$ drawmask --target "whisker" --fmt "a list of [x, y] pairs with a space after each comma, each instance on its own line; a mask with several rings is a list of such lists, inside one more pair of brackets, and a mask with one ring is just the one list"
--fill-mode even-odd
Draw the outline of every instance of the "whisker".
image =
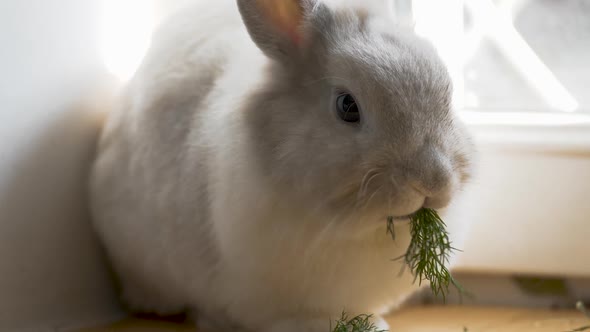
[[[359, 188], [359, 191], [357, 195], [357, 200], [358, 200], [365, 196], [371, 181], [376, 177], [381, 175], [382, 173], [381, 174], [382, 169], [378, 168], [375, 168], [368, 171], [363, 178], [363, 179]], [[373, 173], [372, 175], [370, 174]]]
[[357, 190], [356, 201], [360, 200], [361, 196], [361, 194], [363, 191], [364, 186], [367, 179], [371, 174], [374, 170], [375, 169], [371, 169], [367, 171], [363, 177], [362, 176], [361, 182]]
[[393, 194], [391, 188], [387, 196], [387, 212], [388, 214], [391, 213], [392, 207], [392, 198]]
[[400, 188], [399, 184], [396, 179], [395, 179], [393, 175], [392, 174], [389, 178], [391, 182], [392, 185], [396, 188]]
[[331, 219], [313, 239], [309, 244], [304, 250], [304, 256], [306, 261], [311, 257], [309, 256], [318, 254], [317, 250], [328, 236], [334, 232], [333, 229], [336, 224], [342, 221], [341, 218], [341, 212], [332, 218]]
[[375, 189], [368, 198], [367, 200], [361, 201], [357, 201], [358, 207], [358, 208], [363, 210], [367, 208], [370, 204], [371, 201], [375, 196], [378, 193], [383, 189], [384, 185], [381, 185]]
[[383, 189], [383, 185], [381, 185], [370, 195], [368, 200], [366, 201], [365, 206], [366, 208], [369, 205], [371, 201], [375, 196], [377, 194]]

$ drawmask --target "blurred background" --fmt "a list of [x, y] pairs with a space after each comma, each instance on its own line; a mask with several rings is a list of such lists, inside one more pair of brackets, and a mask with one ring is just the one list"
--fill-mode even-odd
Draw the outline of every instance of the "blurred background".
[[[467, 300], [481, 304], [541, 306], [568, 306], [580, 299], [590, 299], [590, 202], [590, 0], [393, 0], [364, 0], [365, 4], [382, 13], [389, 9], [399, 23], [414, 26], [417, 33], [432, 41], [449, 67], [455, 83], [455, 106], [474, 134], [479, 150], [477, 177], [459, 200], [461, 215], [472, 223], [456, 271], [458, 277], [477, 297]], [[30, 329], [39, 332], [39, 326], [75, 326], [112, 319], [121, 315], [104, 260], [89, 226], [85, 183], [99, 124], [118, 88], [132, 75], [149, 44], [151, 33], [159, 21], [185, 1], [174, 0], [0, 0], [0, 295], [0, 330]], [[418, 300], [428, 301], [426, 294]]]

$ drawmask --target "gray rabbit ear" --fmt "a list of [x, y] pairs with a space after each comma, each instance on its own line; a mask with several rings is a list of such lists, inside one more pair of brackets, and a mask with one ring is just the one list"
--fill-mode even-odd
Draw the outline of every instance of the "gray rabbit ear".
[[287, 58], [299, 53], [304, 46], [308, 37], [305, 30], [304, 25], [306, 19], [318, 4], [316, 0], [237, 0], [238, 7], [245, 25], [252, 39], [263, 52], [268, 56], [276, 60], [283, 61]]

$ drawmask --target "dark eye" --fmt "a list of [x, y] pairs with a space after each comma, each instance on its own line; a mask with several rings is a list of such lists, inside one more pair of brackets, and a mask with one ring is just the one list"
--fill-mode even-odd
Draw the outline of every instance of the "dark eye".
[[343, 93], [338, 96], [336, 100], [336, 107], [338, 116], [345, 122], [360, 122], [360, 116], [359, 109], [357, 103], [352, 95], [347, 93]]

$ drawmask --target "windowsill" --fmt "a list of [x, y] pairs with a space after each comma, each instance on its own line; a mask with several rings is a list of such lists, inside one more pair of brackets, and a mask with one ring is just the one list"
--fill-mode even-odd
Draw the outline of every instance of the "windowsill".
[[590, 209], [584, 198], [590, 196], [590, 115], [577, 113], [486, 112], [464, 111], [459, 114], [474, 135], [477, 147], [477, 171], [468, 193], [458, 205], [466, 220], [472, 221], [463, 252], [457, 266], [458, 270], [483, 273], [508, 273], [575, 276], [590, 276], [590, 267], [580, 263], [583, 253], [590, 251], [590, 242], [587, 238]]
[[570, 113], [545, 113], [488, 111], [486, 112], [468, 110], [458, 113], [471, 130], [477, 142], [481, 147], [485, 147], [536, 152], [569, 153], [590, 153], [590, 114]]

